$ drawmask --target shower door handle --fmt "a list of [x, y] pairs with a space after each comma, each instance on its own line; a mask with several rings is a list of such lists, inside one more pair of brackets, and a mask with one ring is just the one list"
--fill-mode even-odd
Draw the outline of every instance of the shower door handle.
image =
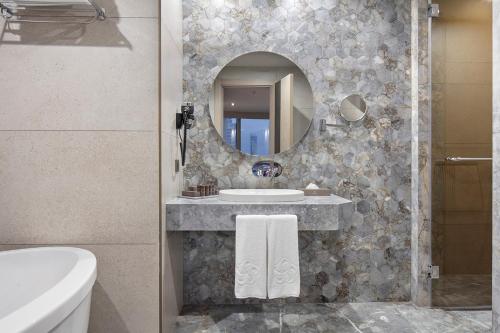
[[446, 157], [446, 161], [454, 162], [467, 161], [490, 161], [493, 159], [490, 157]]

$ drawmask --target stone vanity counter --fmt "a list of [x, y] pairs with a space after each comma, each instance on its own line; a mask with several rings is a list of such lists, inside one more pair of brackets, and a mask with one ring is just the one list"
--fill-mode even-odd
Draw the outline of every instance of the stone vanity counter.
[[235, 215], [259, 215], [293, 214], [298, 216], [298, 230], [337, 230], [341, 228], [342, 222], [351, 217], [353, 210], [353, 202], [332, 194], [331, 196], [307, 196], [304, 200], [295, 202], [237, 202], [223, 201], [217, 198], [194, 199], [177, 198], [166, 202], [166, 231], [235, 231]]

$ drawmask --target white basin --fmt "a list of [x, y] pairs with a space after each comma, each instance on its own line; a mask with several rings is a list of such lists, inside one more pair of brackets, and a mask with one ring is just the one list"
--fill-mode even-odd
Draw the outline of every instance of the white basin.
[[300, 201], [304, 199], [304, 192], [300, 190], [282, 189], [230, 189], [226, 190], [220, 190], [219, 195], [219, 199], [226, 201], [247, 202], [281, 202]]

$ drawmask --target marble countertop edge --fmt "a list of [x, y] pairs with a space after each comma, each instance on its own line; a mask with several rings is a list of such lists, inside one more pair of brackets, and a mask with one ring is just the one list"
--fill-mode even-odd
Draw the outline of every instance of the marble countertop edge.
[[297, 201], [287, 201], [289, 202], [281, 201], [274, 202], [264, 201], [247, 202], [235, 201], [227, 201], [214, 197], [198, 199], [191, 199], [179, 197], [167, 200], [164, 205], [331, 205], [329, 204], [338, 205], [349, 204], [353, 201], [334, 195], [328, 196], [305, 196], [303, 200]]
[[178, 198], [167, 201], [165, 205], [166, 213], [166, 231], [235, 231], [235, 225], [236, 215], [263, 215], [292, 214], [297, 215], [299, 230], [333, 231], [341, 229], [345, 222], [351, 218], [354, 206], [351, 201], [334, 195], [329, 196], [307, 196], [302, 201], [284, 202], [240, 202], [224, 201], [217, 198], [196, 199]]

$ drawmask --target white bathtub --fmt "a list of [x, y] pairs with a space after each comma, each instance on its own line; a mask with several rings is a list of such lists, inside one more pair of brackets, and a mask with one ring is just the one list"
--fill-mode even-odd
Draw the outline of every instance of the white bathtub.
[[0, 252], [0, 333], [7, 333], [25, 332], [30, 333], [83, 333], [87, 332], [90, 309], [91, 290], [96, 278], [96, 258], [91, 252], [82, 249], [66, 247], [44, 247]]

